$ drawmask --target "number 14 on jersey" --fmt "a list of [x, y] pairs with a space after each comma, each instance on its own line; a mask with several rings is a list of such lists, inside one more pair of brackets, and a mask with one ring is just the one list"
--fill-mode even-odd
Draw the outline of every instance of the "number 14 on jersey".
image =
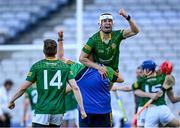
[[48, 89], [48, 85], [51, 86], [57, 86], [58, 89], [60, 89], [62, 85], [61, 78], [61, 72], [62, 71], [58, 70], [48, 84], [48, 71], [46, 70], [44, 70], [43, 74], [44, 72], [44, 89]]

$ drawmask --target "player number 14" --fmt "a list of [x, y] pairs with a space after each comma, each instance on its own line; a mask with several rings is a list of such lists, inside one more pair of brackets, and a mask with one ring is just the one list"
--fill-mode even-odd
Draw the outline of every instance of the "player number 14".
[[[61, 78], [61, 72], [62, 71], [58, 70], [48, 84], [48, 71], [46, 70], [44, 70], [44, 89], [48, 89], [48, 85], [51, 86], [57, 86], [58, 88], [59, 89], [60, 89], [62, 85]], [[57, 82], [56, 80], [57, 78]]]

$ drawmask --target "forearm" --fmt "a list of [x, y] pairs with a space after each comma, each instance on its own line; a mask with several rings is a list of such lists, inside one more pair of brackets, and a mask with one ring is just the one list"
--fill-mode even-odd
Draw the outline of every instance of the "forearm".
[[132, 91], [132, 88], [128, 86], [113, 86], [111, 90], [114, 91], [123, 91], [128, 92]]
[[87, 58], [80, 58], [80, 60], [79, 61], [83, 64], [88, 67], [90, 67], [94, 68], [98, 70], [99, 66], [99, 65], [93, 62]]
[[79, 106], [81, 111], [84, 111], [83, 101], [82, 96], [80, 92], [78, 85], [77, 87], [73, 88], [72, 89], [74, 94]]
[[131, 31], [135, 34], [139, 33], [139, 29], [136, 24], [134, 20], [130, 19], [128, 22], [130, 26]]
[[148, 93], [143, 91], [139, 89], [137, 89], [136, 91], [135, 89], [135, 94], [140, 97], [144, 97], [151, 98], [151, 95], [150, 97], [151, 93]]
[[63, 60], [64, 56], [64, 49], [62, 40], [59, 40], [58, 43], [57, 58], [57, 59], [62, 60]]
[[13, 97], [10, 102], [15, 102], [18, 98], [22, 96], [26, 90], [25, 88], [20, 88], [18, 91]]
[[25, 81], [20, 87], [20, 88], [17, 92], [13, 97], [10, 102], [13, 102], [17, 99], [22, 96], [28, 87], [32, 85], [32, 82], [28, 81]]
[[174, 97], [173, 103], [175, 103], [180, 102], [180, 97]]

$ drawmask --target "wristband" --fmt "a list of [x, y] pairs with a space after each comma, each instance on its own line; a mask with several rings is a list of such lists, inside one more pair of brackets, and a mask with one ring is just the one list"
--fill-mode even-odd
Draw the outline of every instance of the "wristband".
[[58, 38], [58, 42], [61, 41], [63, 41], [63, 38]]
[[126, 19], [128, 21], [130, 21], [131, 17], [129, 14]]

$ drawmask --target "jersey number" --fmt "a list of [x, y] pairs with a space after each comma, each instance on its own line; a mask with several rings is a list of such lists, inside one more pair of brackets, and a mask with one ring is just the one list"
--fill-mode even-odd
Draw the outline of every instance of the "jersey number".
[[[61, 78], [61, 72], [62, 71], [58, 70], [48, 84], [48, 71], [46, 70], [44, 70], [44, 89], [48, 89], [48, 85], [51, 86], [57, 86], [59, 90], [62, 85]], [[57, 78], [57, 82], [56, 80]]]
[[160, 91], [161, 91], [161, 84], [156, 85], [151, 87], [148, 85], [145, 86], [145, 91], [148, 92], [152, 93], [156, 93]]
[[35, 105], [37, 102], [37, 96], [38, 98], [37, 90], [33, 90], [31, 93], [32, 99], [32, 101]]

